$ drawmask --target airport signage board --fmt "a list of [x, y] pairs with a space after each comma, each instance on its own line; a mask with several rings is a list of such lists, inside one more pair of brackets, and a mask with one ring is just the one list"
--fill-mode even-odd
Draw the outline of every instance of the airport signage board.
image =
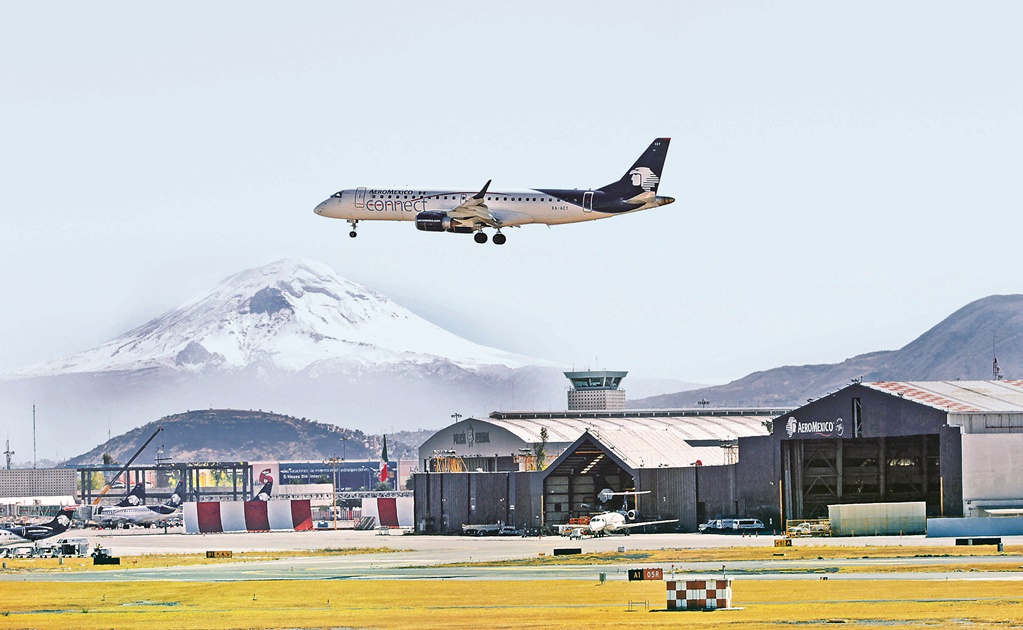
[[842, 418], [837, 418], [833, 420], [803, 420], [790, 415], [784, 422], [784, 432], [788, 439], [842, 438], [844, 434], [844, 422]]
[[628, 569], [628, 581], [654, 580], [663, 580], [663, 569], [659, 568], [650, 568], [646, 569]]

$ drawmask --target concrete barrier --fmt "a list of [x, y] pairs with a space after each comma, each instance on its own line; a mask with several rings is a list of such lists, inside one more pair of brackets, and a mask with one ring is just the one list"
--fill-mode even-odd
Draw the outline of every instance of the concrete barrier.
[[927, 537], [957, 537], [961, 538], [984, 537], [1023, 536], [1023, 517], [967, 517], [963, 518], [927, 518]]

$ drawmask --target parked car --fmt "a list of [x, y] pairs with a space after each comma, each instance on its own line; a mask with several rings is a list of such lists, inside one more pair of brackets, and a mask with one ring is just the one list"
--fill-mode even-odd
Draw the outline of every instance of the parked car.
[[830, 524], [821, 522], [803, 522], [789, 528], [789, 532], [793, 535], [802, 536], [826, 536], [830, 535]]

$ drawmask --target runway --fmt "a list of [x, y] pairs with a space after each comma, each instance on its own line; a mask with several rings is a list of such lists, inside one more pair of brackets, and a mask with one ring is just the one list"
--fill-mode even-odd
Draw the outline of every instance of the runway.
[[[261, 552], [286, 555], [289, 551], [358, 548], [383, 548], [395, 551], [349, 555], [323, 555], [159, 568], [64, 572], [0, 572], [0, 580], [91, 581], [171, 580], [178, 581], [311, 580], [597, 580], [601, 572], [610, 580], [625, 579], [629, 568], [661, 567], [667, 579], [671, 572], [688, 577], [710, 577], [722, 575], [721, 562], [652, 563], [627, 558], [630, 551], [688, 548], [773, 547], [772, 536], [745, 537], [693, 534], [639, 534], [574, 541], [559, 537], [529, 538], [402, 535], [379, 535], [374, 532], [343, 530], [196, 535], [158, 530], [89, 531], [90, 545], [100, 544], [117, 556], [138, 556], [146, 554], [202, 553], [206, 551]], [[802, 559], [778, 559], [728, 562], [723, 569], [727, 575], [760, 579], [818, 579], [823, 576], [837, 580], [892, 579], [930, 580], [947, 579], [1023, 580], [1022, 556], [1001, 554], [974, 559], [961, 557]], [[934, 554], [942, 553], [942, 547], [954, 547], [955, 540], [910, 536], [886, 537], [795, 539], [793, 546], [881, 546], [934, 547]], [[488, 566], [495, 561], [552, 556], [555, 548], [579, 548], [584, 552], [622, 552], [622, 562], [616, 564]], [[1006, 571], [963, 572], [943, 568], [972, 562], [1005, 563]], [[885, 568], [908, 563], [928, 568], [924, 571], [890, 573]], [[1004, 538], [1006, 544], [1023, 544], [1023, 538]], [[851, 567], [856, 573], [838, 573]]]

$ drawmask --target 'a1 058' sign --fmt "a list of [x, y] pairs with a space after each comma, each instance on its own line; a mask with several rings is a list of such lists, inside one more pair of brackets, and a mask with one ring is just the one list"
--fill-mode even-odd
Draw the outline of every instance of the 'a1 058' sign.
[[842, 418], [837, 418], [836, 420], [814, 421], [801, 421], [793, 416], [789, 416], [785, 424], [785, 431], [788, 438], [840, 438], [844, 436], [844, 424]]

